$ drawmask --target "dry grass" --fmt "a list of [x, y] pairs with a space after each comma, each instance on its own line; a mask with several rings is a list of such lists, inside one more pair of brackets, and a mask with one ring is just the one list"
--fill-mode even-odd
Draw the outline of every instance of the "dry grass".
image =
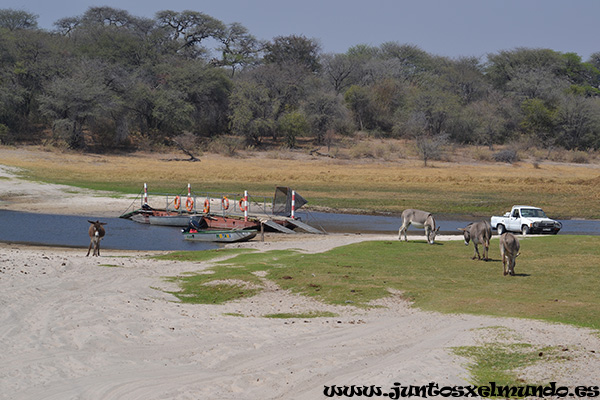
[[[587, 218], [600, 218], [600, 166], [594, 163], [570, 164], [539, 161], [528, 162], [523, 161], [512, 165], [487, 161], [451, 162], [433, 162], [432, 166], [424, 168], [420, 160], [338, 159], [310, 156], [301, 151], [285, 152], [246, 153], [234, 158], [205, 153], [201, 162], [165, 161], [174, 158], [184, 158], [179, 154], [138, 153], [126, 155], [102, 155], [44, 151], [37, 148], [5, 148], [0, 148], [0, 164], [21, 167], [31, 179], [132, 193], [138, 193], [145, 181], [153, 192], [179, 193], [191, 182], [194, 192], [218, 192], [239, 193], [246, 189], [254, 196], [271, 196], [275, 186], [288, 186], [297, 190], [314, 206], [366, 212], [400, 212], [406, 207], [423, 208], [439, 214], [464, 214], [485, 216], [506, 211], [514, 204], [531, 204], [543, 207], [547, 213], [556, 218], [576, 217]], [[486, 159], [478, 149], [478, 159]]]

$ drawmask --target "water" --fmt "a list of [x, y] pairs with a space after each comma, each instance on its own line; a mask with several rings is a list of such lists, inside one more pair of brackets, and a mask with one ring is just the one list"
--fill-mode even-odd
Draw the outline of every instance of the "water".
[[[59, 215], [38, 214], [0, 210], [0, 241], [74, 247], [88, 247], [90, 242], [88, 234], [89, 222], [87, 217]], [[118, 218], [101, 218], [100, 222], [106, 222], [106, 234], [101, 243], [101, 249], [140, 250], [164, 250], [168, 251], [181, 250], [204, 250], [218, 248], [219, 244], [185, 241], [181, 234], [181, 228], [157, 226], [137, 223], [129, 220]]]
[[[87, 248], [89, 244], [87, 217], [58, 215], [39, 214], [0, 210], [0, 242], [11, 242]], [[107, 222], [106, 228], [107, 233], [101, 244], [103, 249], [173, 251], [178, 250], [204, 250], [218, 248], [220, 244], [184, 241], [181, 232], [181, 228], [158, 226], [143, 224], [120, 218], [102, 218], [101, 222]], [[330, 233], [387, 233], [396, 235], [401, 224], [401, 216], [380, 216], [307, 212], [298, 212], [297, 216], [304, 222]], [[600, 235], [600, 220], [561, 220], [563, 227], [559, 234], [573, 234]], [[470, 221], [437, 218], [436, 222], [440, 227], [440, 234], [460, 234], [458, 229], [466, 226]], [[409, 227], [410, 232], [424, 232], [420, 229]]]

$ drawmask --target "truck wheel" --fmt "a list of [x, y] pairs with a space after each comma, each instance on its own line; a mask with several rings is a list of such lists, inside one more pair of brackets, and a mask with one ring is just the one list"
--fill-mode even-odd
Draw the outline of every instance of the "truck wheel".
[[505, 225], [499, 224], [498, 223], [497, 228], [498, 235], [502, 235], [502, 234], [507, 231], [506, 230], [504, 226]]
[[530, 233], [529, 227], [525, 225], [523, 225], [522, 228], [522, 235], [524, 236]]

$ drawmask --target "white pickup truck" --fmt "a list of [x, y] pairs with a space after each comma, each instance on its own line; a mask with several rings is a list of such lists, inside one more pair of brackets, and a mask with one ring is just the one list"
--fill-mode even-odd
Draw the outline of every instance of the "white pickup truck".
[[563, 225], [558, 221], [548, 218], [542, 209], [537, 207], [519, 205], [515, 205], [510, 212], [505, 213], [504, 216], [491, 216], [491, 227], [501, 234], [507, 231], [516, 232], [520, 232], [524, 235], [531, 233], [544, 233], [557, 234]]

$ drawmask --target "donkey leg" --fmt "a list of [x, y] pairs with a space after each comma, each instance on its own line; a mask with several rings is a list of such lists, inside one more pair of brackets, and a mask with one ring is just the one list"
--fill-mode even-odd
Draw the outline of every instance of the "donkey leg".
[[478, 260], [482, 259], [481, 258], [480, 254], [478, 250], [478, 243], [477, 245], [474, 241], [474, 253], [473, 260], [477, 257]]
[[[86, 255], [86, 257], [89, 256], [90, 252], [92, 248], [93, 243], [93, 239], [92, 241], [91, 239], [90, 244], [88, 248], [88, 251]], [[95, 253], [95, 248], [94, 251]]]

